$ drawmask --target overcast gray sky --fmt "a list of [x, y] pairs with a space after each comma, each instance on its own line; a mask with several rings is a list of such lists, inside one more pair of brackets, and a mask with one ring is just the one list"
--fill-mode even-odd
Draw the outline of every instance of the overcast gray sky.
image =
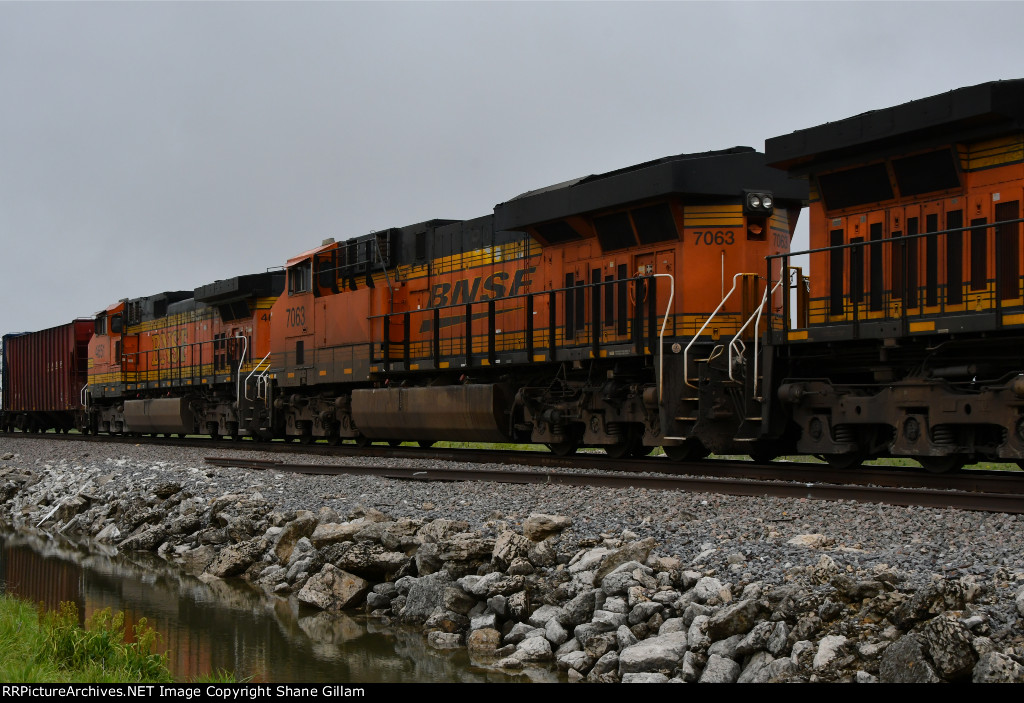
[[763, 150], [765, 138], [984, 81], [1024, 77], [1024, 3], [928, 2], [391, 3], [0, 2], [0, 332], [37, 330], [91, 315], [122, 298], [193, 288], [220, 278], [266, 270], [321, 242], [434, 218], [474, 218], [523, 191], [672, 154], [747, 145]]

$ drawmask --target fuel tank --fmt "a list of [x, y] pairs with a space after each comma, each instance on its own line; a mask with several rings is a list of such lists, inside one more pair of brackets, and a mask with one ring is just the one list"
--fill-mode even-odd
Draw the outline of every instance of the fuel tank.
[[436, 441], [440, 440], [494, 442], [508, 442], [510, 395], [504, 387], [496, 384], [456, 385], [384, 389], [359, 389], [352, 392], [352, 414], [354, 422], [364, 436], [375, 439], [416, 440]]
[[189, 434], [195, 432], [194, 414], [182, 398], [157, 398], [159, 399], [127, 400], [124, 404], [124, 418], [127, 431], [143, 433], [174, 433]]

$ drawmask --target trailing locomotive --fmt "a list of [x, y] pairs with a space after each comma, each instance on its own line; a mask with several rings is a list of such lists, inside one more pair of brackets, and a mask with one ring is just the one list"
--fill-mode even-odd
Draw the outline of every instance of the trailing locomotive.
[[243, 430], [243, 379], [257, 370], [255, 359], [264, 359], [269, 351], [270, 307], [283, 288], [283, 273], [267, 272], [218, 281], [191, 291], [173, 291], [147, 297], [121, 300], [95, 317], [94, 334], [89, 342], [88, 383], [83, 392], [83, 411], [79, 426], [86, 432], [190, 434], [199, 432], [216, 436], [236, 437], [249, 433]]

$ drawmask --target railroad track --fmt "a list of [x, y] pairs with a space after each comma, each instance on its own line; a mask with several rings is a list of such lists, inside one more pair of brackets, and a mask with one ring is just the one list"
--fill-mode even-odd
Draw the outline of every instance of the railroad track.
[[573, 469], [540, 471], [511, 469], [489, 470], [462, 468], [438, 468], [426, 465], [377, 467], [360, 465], [322, 464], [293, 464], [275, 460], [253, 460], [240, 457], [207, 457], [206, 462], [215, 466], [321, 475], [369, 475], [398, 480], [415, 481], [484, 481], [498, 483], [556, 485], [700, 492], [745, 496], [764, 496], [818, 500], [849, 500], [859, 502], [1019, 514], [1024, 513], [1024, 490], [1020, 481], [1008, 482], [995, 477], [975, 484], [990, 490], [962, 489], [953, 490], [916, 486], [885, 486], [861, 484], [832, 484], [820, 481], [813, 482], [773, 479], [758, 479], [720, 476], [627, 474], [598, 471], [581, 472]]
[[916, 468], [867, 466], [840, 472], [823, 463], [782, 461], [760, 464], [749, 461], [710, 459], [680, 463], [661, 457], [618, 459], [592, 452], [560, 457], [543, 451], [429, 448], [377, 445], [366, 446], [218, 440], [203, 438], [134, 437], [17, 433], [10, 436], [63, 441], [99, 441], [136, 445], [143, 443], [165, 446], [330, 457], [334, 459], [365, 457], [418, 461], [529, 466], [548, 471], [457, 469], [440, 470], [433, 466], [403, 467], [346, 466], [339, 464], [303, 464], [225, 457], [208, 457], [207, 462], [225, 466], [325, 474], [357, 473], [406, 480], [479, 480], [514, 483], [545, 483], [586, 486], [631, 487], [754, 496], [796, 497], [827, 500], [845, 500], [1016, 513], [1024, 513], [1024, 476], [1018, 471], [990, 471], [974, 470], [938, 475]]

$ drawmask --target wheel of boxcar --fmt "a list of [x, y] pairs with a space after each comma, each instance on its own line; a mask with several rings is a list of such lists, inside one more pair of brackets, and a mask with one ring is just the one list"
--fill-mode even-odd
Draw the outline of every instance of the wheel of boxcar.
[[362, 435], [358, 435], [354, 441], [357, 447], [364, 448], [370, 446], [371, 442], [369, 438]]
[[663, 445], [663, 449], [667, 457], [674, 461], [682, 461], [697, 460], [708, 456], [711, 452], [697, 439], [691, 438], [678, 445]]
[[389, 440], [388, 439], [387, 444], [392, 447], [397, 447], [401, 445], [403, 441], [399, 440]]
[[867, 456], [862, 452], [851, 452], [842, 454], [827, 454], [823, 457], [832, 469], [843, 470], [858, 468]]
[[432, 447], [436, 442], [432, 440], [418, 440], [417, 443], [419, 447], [424, 449]]
[[579, 446], [578, 442], [574, 440], [567, 440], [557, 443], [548, 443], [546, 445], [552, 453], [558, 456], [570, 456], [576, 453]]
[[917, 457], [916, 460], [930, 473], [939, 474], [955, 472], [960, 470], [966, 465], [966, 459], [959, 455], [949, 455], [937, 457]]

